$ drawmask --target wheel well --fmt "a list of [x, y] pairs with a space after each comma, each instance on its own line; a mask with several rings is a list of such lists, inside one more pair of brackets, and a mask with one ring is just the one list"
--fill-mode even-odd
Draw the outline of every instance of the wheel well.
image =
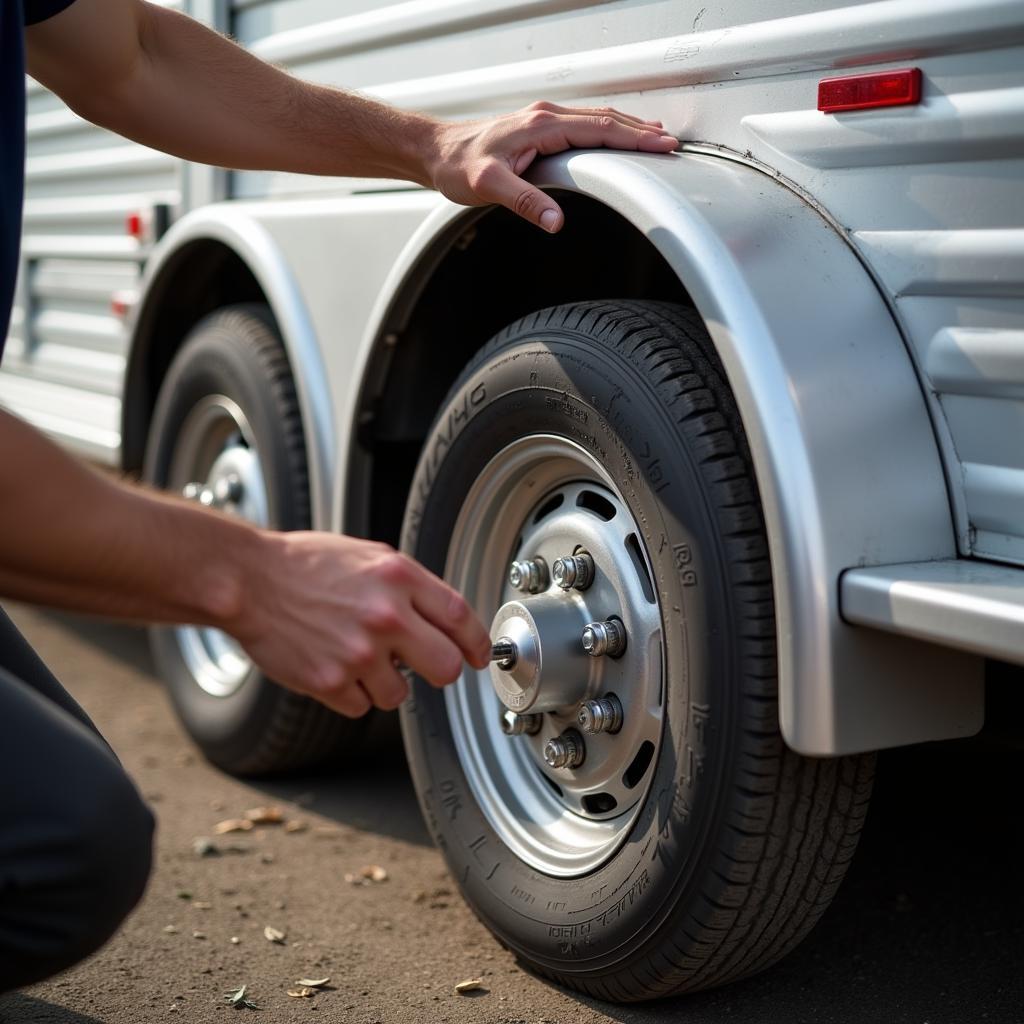
[[141, 470], [150, 422], [160, 386], [173, 359], [190, 331], [203, 317], [223, 306], [246, 302], [266, 302], [266, 296], [249, 267], [231, 248], [214, 239], [198, 239], [189, 242], [171, 256], [147, 292], [147, 300], [135, 327], [125, 383], [122, 417], [122, 465], [125, 471]]
[[365, 378], [359, 406], [359, 427], [350, 465], [345, 530], [397, 544], [404, 506], [422, 444], [446, 394], [474, 353], [500, 329], [535, 310], [562, 303], [592, 299], [649, 299], [693, 305], [679, 279], [650, 241], [623, 217], [597, 200], [573, 192], [555, 193], [567, 216], [564, 229], [551, 237], [502, 209], [494, 209], [441, 239], [407, 281], [405, 290], [386, 320]]

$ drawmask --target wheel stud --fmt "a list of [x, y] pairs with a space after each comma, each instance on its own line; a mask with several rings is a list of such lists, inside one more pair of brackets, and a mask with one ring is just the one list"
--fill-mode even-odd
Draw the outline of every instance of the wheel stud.
[[611, 619], [601, 622], [589, 623], [584, 629], [582, 635], [582, 645], [587, 654], [596, 657], [607, 655], [611, 657], [616, 657], [622, 654], [626, 647], [626, 633], [623, 624], [618, 619]]
[[509, 637], [501, 637], [492, 644], [491, 659], [500, 669], [507, 670], [515, 666], [518, 656], [518, 651], [515, 643]]
[[595, 573], [595, 568], [593, 559], [588, 553], [575, 554], [557, 559], [552, 566], [552, 575], [557, 585], [565, 591], [572, 589], [582, 591], [587, 589], [593, 581]]
[[621, 729], [623, 718], [623, 709], [620, 701], [611, 693], [602, 698], [588, 700], [583, 702], [578, 710], [577, 719], [581, 730], [588, 734], [595, 734], [603, 732], [616, 733]]
[[585, 756], [585, 748], [582, 735], [574, 729], [568, 729], [559, 736], [548, 741], [544, 748], [543, 754], [545, 761], [550, 767], [556, 769], [563, 768], [576, 769], [583, 763]]
[[520, 592], [537, 593], [545, 589], [548, 584], [548, 572], [547, 565], [543, 558], [538, 557], [531, 559], [513, 561], [509, 570], [508, 579], [511, 586]]
[[509, 710], [503, 710], [500, 722], [502, 731], [506, 736], [529, 735], [535, 735], [541, 728], [543, 721], [543, 716], [539, 714], [525, 714], [521, 715]]

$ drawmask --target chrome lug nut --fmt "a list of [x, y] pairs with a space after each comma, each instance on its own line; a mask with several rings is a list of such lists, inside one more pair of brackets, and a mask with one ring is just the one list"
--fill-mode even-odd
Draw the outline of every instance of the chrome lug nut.
[[500, 723], [502, 731], [506, 736], [529, 735], [534, 735], [539, 732], [543, 722], [543, 716], [539, 714], [518, 714], [507, 709], [502, 712]]
[[587, 654], [593, 657], [606, 656], [615, 657], [622, 654], [626, 647], [626, 631], [620, 620], [610, 619], [605, 621], [590, 623], [584, 629], [582, 635], [582, 645]]
[[518, 656], [518, 651], [515, 643], [509, 637], [501, 637], [492, 644], [491, 659], [500, 669], [507, 670], [515, 666]]
[[190, 482], [185, 484], [182, 490], [182, 495], [186, 500], [197, 501], [204, 488], [204, 485], [196, 482]]
[[537, 593], [545, 589], [548, 584], [548, 570], [547, 565], [543, 558], [538, 557], [531, 559], [513, 561], [509, 570], [508, 579], [511, 586], [520, 592]]
[[582, 735], [574, 729], [569, 729], [560, 735], [548, 741], [545, 745], [543, 753], [545, 762], [552, 768], [558, 769], [563, 768], [576, 769], [583, 763], [585, 756], [585, 748]]
[[594, 580], [595, 568], [593, 559], [588, 553], [575, 554], [557, 559], [552, 566], [552, 576], [557, 585], [564, 590], [576, 589], [582, 591], [587, 589]]
[[623, 718], [623, 709], [620, 701], [612, 693], [601, 698], [584, 701], [578, 711], [577, 720], [582, 731], [588, 734], [595, 734], [603, 732], [616, 733], [621, 729]]
[[212, 488], [215, 501], [218, 506], [239, 502], [242, 497], [244, 488], [240, 477], [234, 473], [217, 480]]

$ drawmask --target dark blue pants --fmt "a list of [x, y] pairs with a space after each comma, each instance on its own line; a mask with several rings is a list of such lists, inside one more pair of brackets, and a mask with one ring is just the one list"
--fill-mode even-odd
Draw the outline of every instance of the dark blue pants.
[[141, 897], [150, 870], [153, 819], [127, 775], [86, 714], [64, 690], [6, 616], [0, 610], [0, 992], [27, 985], [69, 967], [99, 948], [112, 934]]

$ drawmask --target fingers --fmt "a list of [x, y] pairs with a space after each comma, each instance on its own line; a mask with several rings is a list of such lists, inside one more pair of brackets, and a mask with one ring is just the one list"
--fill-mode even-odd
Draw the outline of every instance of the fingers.
[[674, 137], [656, 129], [628, 124], [608, 114], [586, 114], [560, 117], [550, 123], [537, 148], [546, 155], [572, 147], [592, 148], [605, 147], [626, 150], [667, 153], [678, 147], [678, 140]]
[[611, 115], [624, 122], [639, 126], [646, 125], [662, 129], [663, 123], [659, 120], [646, 120], [610, 107], [593, 108], [565, 107], [546, 101], [538, 101], [526, 109], [531, 110], [541, 110], [559, 114], [576, 115], [590, 115], [594, 116]]
[[[440, 687], [455, 681], [461, 674], [464, 663], [464, 653], [446, 634], [418, 614], [412, 613], [407, 631], [399, 640], [395, 652], [398, 658], [411, 669], [433, 685]], [[490, 643], [488, 638], [487, 646], [489, 655]]]
[[363, 691], [368, 695], [374, 706], [384, 710], [394, 710], [405, 700], [409, 693], [409, 685], [405, 678], [393, 663], [383, 663], [371, 673], [367, 673], [359, 682]]
[[[409, 560], [418, 575], [411, 593], [413, 609], [425, 620], [450, 639], [465, 660], [479, 669], [485, 667], [490, 661], [490, 638], [486, 629], [461, 595], [418, 563]], [[413, 661], [403, 657], [412, 668]]]
[[542, 191], [526, 182], [509, 168], [494, 160], [478, 178], [477, 193], [484, 201], [500, 204], [531, 223], [550, 233], [556, 233], [564, 224], [564, 215], [556, 202]]
[[366, 714], [372, 707], [373, 703], [364, 689], [356, 681], [345, 685], [328, 694], [314, 693], [315, 697], [331, 709], [349, 718], [359, 718]]

